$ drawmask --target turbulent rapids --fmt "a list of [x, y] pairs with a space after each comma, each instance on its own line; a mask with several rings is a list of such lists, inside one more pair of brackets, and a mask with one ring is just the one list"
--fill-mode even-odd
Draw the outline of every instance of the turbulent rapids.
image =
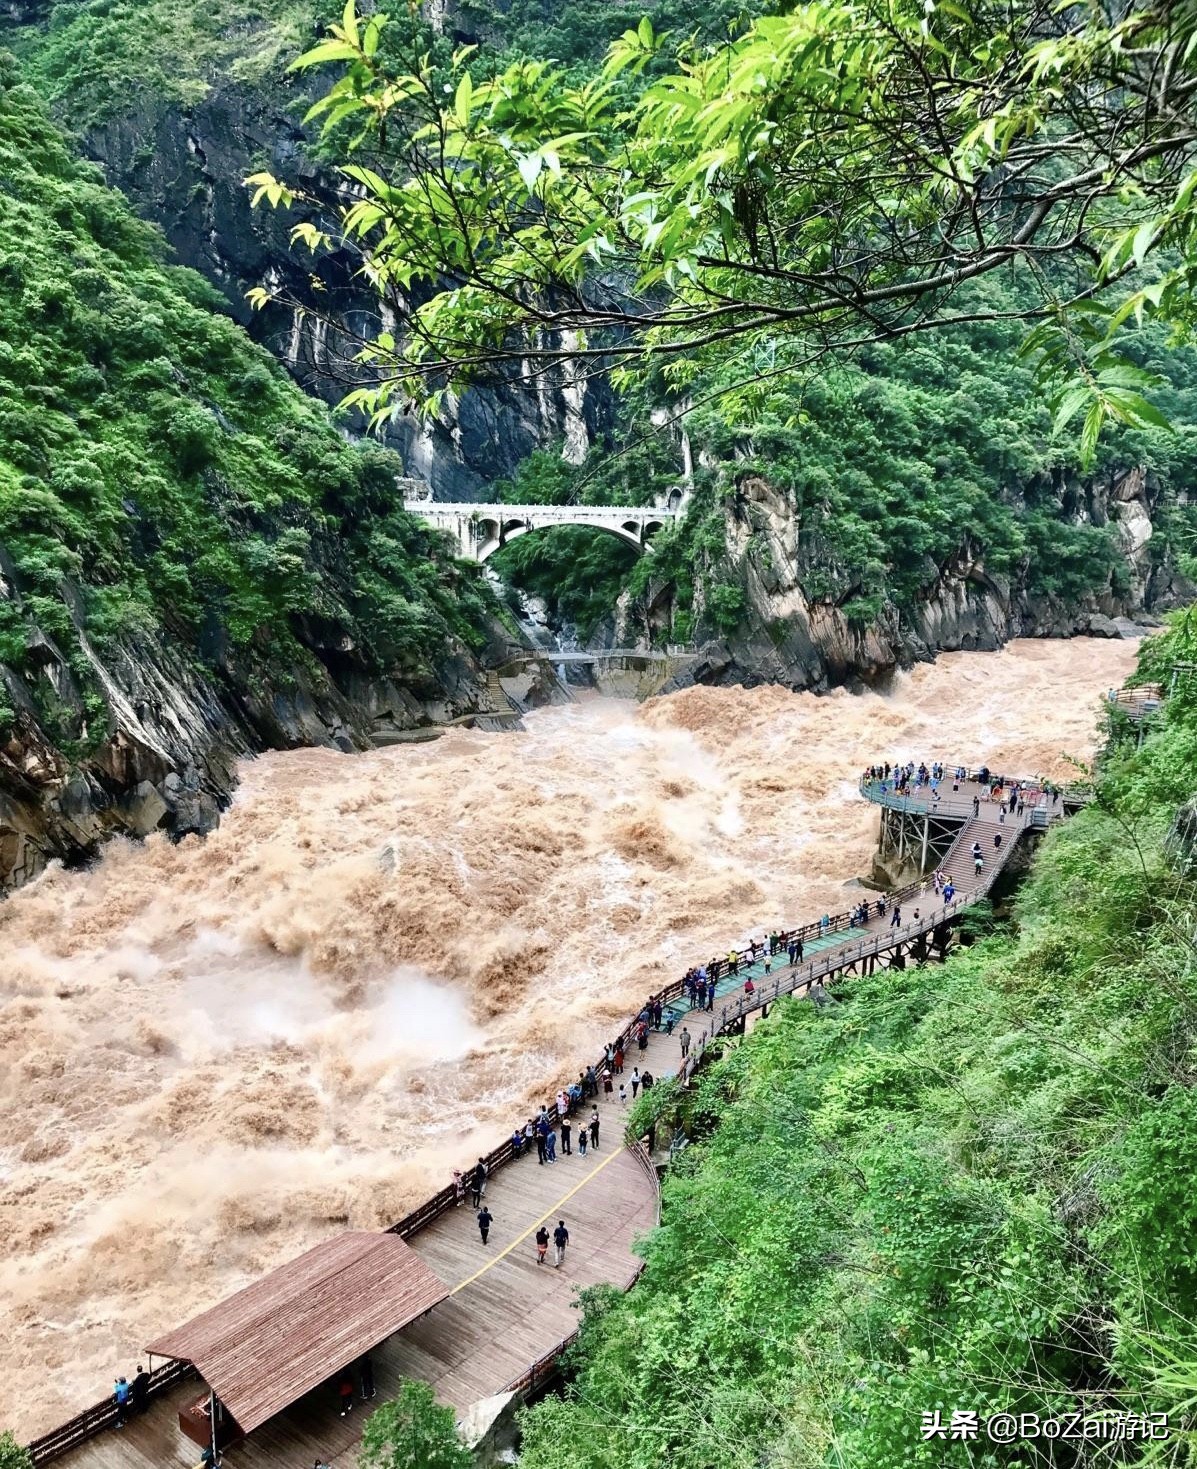
[[738, 938], [845, 906], [844, 884], [868, 868], [877, 814], [855, 797], [855, 775], [871, 759], [948, 754], [1029, 774], [1069, 775], [1063, 754], [1091, 754], [1099, 697], [1132, 669], [1134, 646], [1118, 642], [1017, 643], [998, 654], [951, 654], [898, 679], [889, 695], [802, 697], [777, 689], [693, 689], [643, 706], [597, 700], [535, 714], [519, 735], [455, 730], [434, 744], [351, 755], [309, 749], [249, 763], [235, 806], [209, 840], [112, 846], [90, 872], [51, 872], [0, 908], [0, 1045], [5, 1126], [0, 1160], [0, 1289], [9, 1315], [0, 1358], [6, 1388], [0, 1422], [28, 1437], [98, 1397], [146, 1340], [340, 1226], [388, 1223], [506, 1132], [554, 1078], [573, 1070], [650, 989]]

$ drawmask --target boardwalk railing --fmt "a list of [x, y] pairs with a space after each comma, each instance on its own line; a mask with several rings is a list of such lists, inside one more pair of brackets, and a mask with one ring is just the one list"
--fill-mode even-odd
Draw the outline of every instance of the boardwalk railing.
[[[578, 1340], [580, 1331], [576, 1330], [531, 1364], [527, 1371], [506, 1385], [502, 1391], [527, 1395], [550, 1380], [560, 1368], [562, 1355]], [[628, 1150], [637, 1160], [652, 1182], [656, 1204], [656, 1223], [660, 1221], [660, 1179], [647, 1147], [647, 1139], [640, 1139], [628, 1145]], [[645, 1262], [640, 1260], [636, 1264], [622, 1288], [625, 1292], [630, 1290], [643, 1272]]]
[[[27, 1446], [34, 1465], [48, 1463], [117, 1422], [117, 1410], [114, 1398], [112, 1394]], [[193, 1373], [193, 1369], [186, 1362], [172, 1361], [155, 1369], [150, 1375], [149, 1396], [154, 1397]]]

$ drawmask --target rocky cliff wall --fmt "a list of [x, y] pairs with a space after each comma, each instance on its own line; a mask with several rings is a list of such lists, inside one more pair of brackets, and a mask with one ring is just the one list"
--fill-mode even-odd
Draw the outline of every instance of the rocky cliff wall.
[[[186, 109], [137, 98], [114, 118], [85, 132], [80, 145], [145, 218], [161, 226], [179, 261], [197, 270], [223, 293], [236, 320], [276, 355], [305, 388], [335, 405], [357, 380], [355, 339], [394, 326], [381, 315], [378, 297], [355, 279], [361, 261], [343, 250], [313, 258], [290, 241], [290, 229], [305, 216], [330, 229], [333, 218], [252, 208], [243, 179], [263, 168], [318, 197], [331, 197], [331, 180], [307, 154], [308, 137], [298, 120], [304, 105], [276, 78], [259, 86], [217, 80], [203, 100]], [[557, 442], [577, 462], [614, 410], [605, 384], [574, 385], [563, 376], [534, 393], [499, 386], [452, 397], [432, 423], [401, 415], [385, 431], [386, 442], [401, 453], [410, 473], [430, 484], [435, 499], [484, 499], [492, 481], [508, 476], [534, 448]], [[244, 293], [260, 285], [298, 304], [295, 309], [272, 303], [259, 313], [251, 310]]]
[[[198, 666], [165, 637], [133, 632], [101, 655], [79, 628], [88, 689], [51, 637], [31, 632], [32, 656], [22, 676], [0, 662], [0, 698], [17, 712], [0, 743], [0, 894], [32, 879], [53, 859], [75, 864], [90, 858], [110, 835], [141, 837], [160, 829], [176, 838], [212, 829], [236, 786], [238, 760], [259, 751], [319, 744], [354, 751], [405, 730], [445, 724], [467, 715], [510, 717], [515, 711], [485, 667], [506, 663], [521, 646], [496, 622], [490, 647], [477, 659], [461, 647], [450, 651], [421, 679], [396, 682], [358, 663], [347, 639], [308, 636], [311, 658], [283, 678], [223, 656], [210, 665]], [[19, 598], [12, 574], [0, 554], [0, 597]], [[46, 709], [54, 710], [54, 729], [47, 728]]]
[[[1162, 492], [1151, 476], [1137, 469], [1117, 474], [1107, 481], [1059, 486], [1066, 517], [1074, 523], [1111, 527], [1124, 559], [1126, 574], [1073, 603], [1033, 592], [1024, 578], [992, 575], [966, 534], [951, 561], [931, 568], [916, 607], [904, 611], [888, 600], [877, 617], [865, 625], [852, 621], [837, 604], [807, 595], [803, 570], [820, 562], [819, 542], [806, 540], [791, 502], [758, 475], [746, 479], [726, 512], [728, 549], [744, 607], [733, 634], [714, 634], [699, 591], [695, 612], [700, 657], [674, 679], [674, 688], [693, 682], [742, 683], [777, 682], [798, 689], [877, 681], [899, 668], [942, 651], [995, 649], [1012, 637], [1133, 636], [1158, 620], [1158, 613], [1193, 600], [1197, 590], [1167, 555], [1153, 555], [1154, 519], [1163, 512]], [[620, 646], [643, 646], [670, 623], [672, 588], [658, 583], [643, 598], [622, 600], [611, 637]]]

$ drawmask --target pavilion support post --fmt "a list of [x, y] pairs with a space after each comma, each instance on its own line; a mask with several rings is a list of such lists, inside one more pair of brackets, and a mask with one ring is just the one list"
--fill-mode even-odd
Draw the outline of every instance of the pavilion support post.
[[213, 1465], [215, 1465], [217, 1458], [218, 1427], [217, 1423], [218, 1401], [214, 1390], [210, 1389], [209, 1396], [210, 1444]]
[[923, 820], [922, 845], [920, 864], [920, 871], [926, 871], [927, 867], [929, 838], [930, 832], [930, 815], [925, 815]]

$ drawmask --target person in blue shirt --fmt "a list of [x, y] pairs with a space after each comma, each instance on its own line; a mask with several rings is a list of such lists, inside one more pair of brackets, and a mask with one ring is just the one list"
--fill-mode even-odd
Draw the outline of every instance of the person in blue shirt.
[[123, 1428], [127, 1423], [131, 1398], [131, 1387], [124, 1376], [120, 1376], [115, 1381], [113, 1394], [117, 1411], [116, 1424], [117, 1428]]

